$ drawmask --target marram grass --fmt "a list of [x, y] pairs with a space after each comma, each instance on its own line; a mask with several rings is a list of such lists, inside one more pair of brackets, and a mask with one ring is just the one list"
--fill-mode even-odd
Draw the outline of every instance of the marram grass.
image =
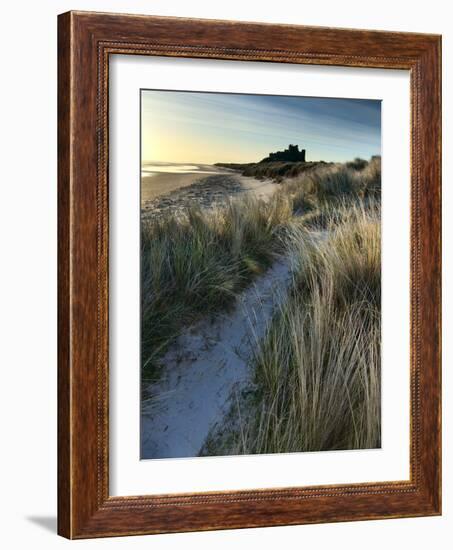
[[341, 207], [325, 231], [313, 235], [298, 223], [289, 228], [288, 247], [295, 266], [293, 282], [287, 299], [276, 312], [264, 339], [258, 343], [254, 359], [255, 377], [255, 391], [248, 415], [241, 414], [246, 419], [238, 429], [234, 443], [230, 435], [230, 452], [243, 454], [375, 448], [380, 446], [380, 219], [378, 203], [357, 204]]
[[227, 206], [209, 211], [191, 208], [181, 216], [168, 215], [142, 225], [141, 275], [142, 285], [142, 368], [144, 376], [153, 376], [156, 360], [177, 336], [182, 328], [189, 325], [201, 317], [228, 306], [248, 283], [272, 263], [276, 251], [281, 244], [279, 232], [292, 216], [291, 201], [282, 195], [269, 203], [251, 199], [230, 202]]

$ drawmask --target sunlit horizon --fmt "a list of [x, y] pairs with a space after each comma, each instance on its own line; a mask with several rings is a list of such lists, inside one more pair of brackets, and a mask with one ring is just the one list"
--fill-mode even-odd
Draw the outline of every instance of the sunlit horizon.
[[271, 152], [287, 148], [289, 144], [296, 144], [306, 151], [306, 161], [343, 162], [358, 157], [369, 159], [372, 155], [381, 155], [381, 104], [380, 100], [322, 98], [283, 96], [142, 90], [142, 164], [161, 163], [211, 164], [222, 162], [246, 163], [259, 161]]

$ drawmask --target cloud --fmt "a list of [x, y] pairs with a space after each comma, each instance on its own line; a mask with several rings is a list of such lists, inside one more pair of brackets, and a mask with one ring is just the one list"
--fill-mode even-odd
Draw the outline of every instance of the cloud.
[[[381, 114], [380, 101], [370, 100], [319, 98], [191, 92], [161, 91], [142, 91], [142, 120], [145, 160], [212, 162], [212, 154], [225, 153], [230, 158], [219, 158], [218, 161], [230, 161], [259, 160], [266, 153], [291, 142], [307, 149], [308, 158], [323, 160], [344, 160], [358, 156], [369, 157], [380, 152], [380, 118]], [[158, 147], [159, 136], [164, 134], [171, 137], [168, 147]], [[167, 156], [177, 151], [186, 158], [171, 159]], [[164, 158], [155, 158], [151, 154], [158, 149]], [[243, 159], [244, 151], [254, 158]]]

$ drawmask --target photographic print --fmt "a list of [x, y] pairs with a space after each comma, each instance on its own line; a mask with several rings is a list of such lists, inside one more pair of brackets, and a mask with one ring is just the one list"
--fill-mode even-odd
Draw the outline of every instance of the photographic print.
[[[71, 11], [58, 17], [58, 534], [73, 539], [441, 515], [441, 36], [429, 34]], [[386, 179], [381, 193], [381, 159]]]
[[240, 94], [142, 89], [141, 96], [141, 459], [150, 459], [324, 451], [379, 448], [381, 443], [381, 102], [376, 100]]

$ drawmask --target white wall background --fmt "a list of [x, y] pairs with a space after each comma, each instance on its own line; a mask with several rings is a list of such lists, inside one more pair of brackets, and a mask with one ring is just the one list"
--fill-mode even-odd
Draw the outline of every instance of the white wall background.
[[[204, 549], [237, 547], [284, 548], [295, 545], [310, 548], [382, 549], [403, 546], [413, 549], [450, 548], [453, 531], [452, 419], [453, 409], [453, 377], [448, 367], [453, 360], [450, 332], [453, 325], [451, 288], [446, 283], [453, 278], [451, 240], [453, 224], [449, 209], [453, 207], [451, 180], [453, 164], [447, 156], [453, 145], [451, 98], [453, 94], [453, 29], [450, 2], [440, 0], [403, 2], [384, 0], [374, 3], [357, 0], [318, 0], [311, 2], [280, 0], [274, 2], [231, 0], [222, 3], [205, 0], [106, 1], [94, 0], [42, 0], [38, 2], [4, 2], [1, 13], [0, 148], [0, 240], [0, 316], [1, 352], [0, 415], [1, 428], [0, 477], [0, 538], [3, 548], [62, 548], [72, 544], [82, 548], [167, 548]], [[57, 14], [71, 9], [120, 12], [362, 28], [443, 33], [444, 101], [443, 141], [444, 147], [444, 507], [443, 517], [186, 534], [70, 542], [56, 536], [56, 161], [56, 82], [57, 50], [56, 46]]]

